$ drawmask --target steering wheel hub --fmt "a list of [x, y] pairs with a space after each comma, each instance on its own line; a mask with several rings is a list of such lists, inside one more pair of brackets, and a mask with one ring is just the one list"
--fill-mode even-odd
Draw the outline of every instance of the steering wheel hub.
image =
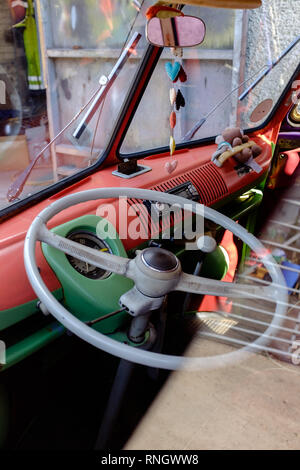
[[171, 272], [175, 271], [178, 267], [179, 263], [177, 257], [172, 253], [164, 249], [160, 248], [152, 247], [154, 248], [148, 248], [143, 251], [141, 256], [142, 260], [146, 266], [156, 271], [163, 272]]

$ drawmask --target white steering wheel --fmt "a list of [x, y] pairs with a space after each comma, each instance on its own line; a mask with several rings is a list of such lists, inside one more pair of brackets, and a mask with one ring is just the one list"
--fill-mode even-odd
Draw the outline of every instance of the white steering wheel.
[[[195, 369], [220, 367], [242, 359], [248, 350], [257, 351], [267, 342], [268, 337], [276, 332], [281, 325], [287, 302], [287, 290], [281, 270], [273, 258], [259, 241], [245, 229], [227, 217], [212, 209], [181, 197], [155, 191], [131, 188], [106, 188], [90, 190], [69, 195], [58, 200], [47, 207], [34, 219], [27, 233], [24, 248], [24, 261], [29, 280], [37, 296], [55, 318], [74, 334], [96, 347], [109, 353], [129, 361], [153, 367], [176, 370], [182, 368]], [[63, 252], [102, 269], [128, 277], [134, 281], [135, 286], [129, 296], [138, 309], [147, 299], [156, 302], [172, 291], [182, 291], [190, 293], [239, 298], [264, 298], [277, 304], [269, 327], [258, 339], [241, 349], [222, 355], [206, 357], [187, 357], [166, 355], [144, 350], [121, 343], [93, 329], [77, 318], [56, 300], [43, 281], [36, 264], [35, 247], [37, 241], [45, 242]], [[151, 250], [160, 250], [156, 248], [147, 248], [139, 252], [134, 259], [123, 258], [112, 254], [95, 250], [55, 234], [47, 229], [46, 224], [54, 215], [71, 206], [91, 200], [122, 197], [126, 197], [180, 206], [182, 210], [188, 203], [191, 211], [229, 230], [247, 244], [256, 254], [268, 269], [272, 282], [270, 286], [257, 287], [252, 285], [229, 283], [182, 273], [180, 262], [173, 253], [163, 249], [159, 256]], [[157, 266], [157, 259], [163, 259], [162, 266]]]

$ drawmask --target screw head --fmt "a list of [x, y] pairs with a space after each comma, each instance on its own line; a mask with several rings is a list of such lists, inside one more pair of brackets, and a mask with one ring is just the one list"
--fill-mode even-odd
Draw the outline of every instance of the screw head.
[[107, 84], [108, 80], [108, 78], [104, 75], [102, 75], [99, 80], [99, 84], [103, 86], [105, 86]]

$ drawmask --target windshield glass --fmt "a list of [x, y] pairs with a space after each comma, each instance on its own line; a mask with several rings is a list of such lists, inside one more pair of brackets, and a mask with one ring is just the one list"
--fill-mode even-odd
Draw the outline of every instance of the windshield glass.
[[[9, 65], [3, 59], [1, 84], [5, 94], [1, 108], [0, 209], [10, 206], [92, 165], [100, 159], [106, 149], [124, 102], [148, 45], [145, 35], [146, 12], [152, 1], [88, 0], [48, 0], [29, 4], [25, 18], [12, 18], [7, 10], [6, 21], [8, 30], [6, 54], [10, 54]], [[177, 115], [177, 124], [174, 130], [175, 144], [215, 136], [227, 126], [237, 125], [247, 130], [261, 125], [275, 107], [281, 94], [298, 65], [300, 42], [241, 100], [241, 95], [298, 35], [297, 22], [300, 12], [300, 2], [294, 2], [292, 11], [283, 7], [280, 0], [263, 2], [262, 8], [251, 10], [237, 10], [184, 6], [184, 14], [202, 18], [206, 26], [206, 36], [201, 45], [183, 49], [183, 57], [179, 59], [187, 75], [187, 81], [174, 83], [174, 89], [183, 91], [184, 103]], [[169, 48], [165, 47], [119, 151], [125, 155], [168, 146], [170, 130], [169, 82], [165, 69], [166, 63], [175, 59]], [[89, 110], [94, 95], [101, 91], [122, 53], [136, 34], [140, 34], [138, 40], [106, 89], [105, 95], [87, 122], [84, 118]], [[30, 170], [22, 184], [17, 184], [11, 193], [10, 188], [30, 164]], [[30, 39], [34, 27], [37, 39], [34, 45]], [[35, 57], [34, 65], [29, 61], [32, 53]], [[50, 147], [49, 142], [58, 135], [55, 141]]]
[[[174, 137], [177, 144], [186, 141], [212, 137], [220, 133], [228, 126], [237, 126], [247, 130], [262, 125], [274, 108], [298, 65], [300, 46], [299, 42], [274, 66], [276, 60], [299, 34], [298, 21], [300, 10], [300, 2], [293, 2], [292, 12], [281, 0], [263, 1], [262, 7], [252, 10], [233, 10], [186, 6], [182, 9], [186, 15], [194, 15], [201, 18], [206, 23], [206, 37], [200, 46], [183, 49], [181, 63], [187, 75], [187, 81], [174, 83], [174, 89], [182, 91], [186, 105], [177, 112], [177, 123], [174, 129]], [[165, 67], [167, 62], [175, 60], [169, 48], [165, 48], [130, 128], [121, 148], [123, 154], [138, 152], [167, 146], [169, 142], [170, 128], [169, 118], [170, 114], [170, 104], [168, 96], [170, 84], [166, 77]], [[244, 98], [242, 93], [269, 67], [270, 71]], [[198, 130], [192, 135], [188, 132], [197, 127], [197, 123], [201, 124]]]

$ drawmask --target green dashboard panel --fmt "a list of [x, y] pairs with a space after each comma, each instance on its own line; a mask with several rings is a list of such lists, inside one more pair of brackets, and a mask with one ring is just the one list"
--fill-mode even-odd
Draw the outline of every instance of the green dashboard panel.
[[[62, 286], [64, 296], [63, 301], [65, 306], [80, 319], [84, 321], [90, 321], [114, 311], [119, 308], [118, 302], [121, 295], [133, 287], [133, 282], [125, 277], [112, 273], [103, 278], [91, 278], [87, 277], [76, 270], [66, 255], [62, 252], [48, 245], [43, 243], [42, 248], [45, 258], [59, 280]], [[94, 215], [86, 215], [78, 218], [54, 228], [52, 231], [60, 236], [67, 237], [75, 233], [87, 233], [104, 240], [110, 252], [118, 256], [127, 257], [126, 251], [113, 226], [106, 220], [104, 224], [102, 218]], [[112, 317], [95, 324], [93, 328], [107, 334], [112, 333], [128, 321], [129, 316], [126, 313], [122, 312]], [[110, 234], [114, 233], [114, 237], [106, 238], [106, 234], [109, 229]], [[101, 226], [99, 229], [99, 222]]]

